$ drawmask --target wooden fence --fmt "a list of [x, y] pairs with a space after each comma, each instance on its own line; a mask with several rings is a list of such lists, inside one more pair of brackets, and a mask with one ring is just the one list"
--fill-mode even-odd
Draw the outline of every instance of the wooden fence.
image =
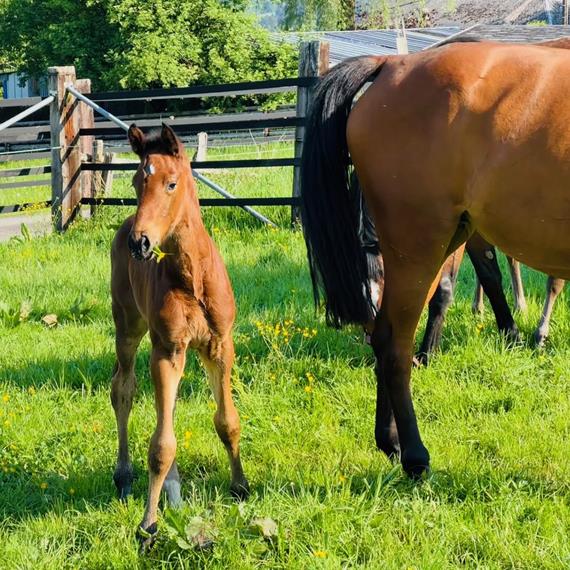
[[[50, 175], [51, 199], [44, 204], [51, 206], [54, 225], [58, 231], [65, 231], [78, 213], [82, 205], [136, 205], [136, 199], [113, 199], [100, 194], [101, 177], [115, 171], [136, 170], [137, 164], [108, 162], [101, 155], [101, 140], [126, 140], [124, 130], [107, 121], [95, 122], [92, 109], [68, 92], [67, 87], [71, 86], [102, 107], [110, 101], [126, 101], [193, 98], [267, 94], [296, 91], [297, 99], [296, 107], [267, 113], [255, 112], [178, 118], [168, 121], [179, 136], [186, 137], [200, 133], [286, 128], [295, 130], [294, 155], [290, 158], [219, 160], [199, 160], [192, 163], [193, 169], [267, 168], [289, 166], [294, 168], [292, 198], [268, 198], [202, 199], [201, 206], [287, 205], [292, 207], [292, 219], [296, 221], [300, 174], [300, 159], [302, 151], [305, 119], [312, 97], [313, 86], [317, 77], [329, 68], [328, 44], [316, 40], [301, 44], [298, 78], [168, 89], [90, 93], [90, 80], [76, 80], [74, 67], [54, 67], [49, 69], [49, 90], [54, 99], [50, 107], [49, 138], [46, 145], [36, 154], [29, 154], [35, 159], [49, 151], [51, 165], [35, 167], [0, 170], [0, 189], [40, 185], [47, 182], [42, 180], [2, 183], [2, 178]], [[35, 204], [15, 204], [0, 207], [0, 213], [13, 212], [28, 208]], [[158, 125], [155, 118], [137, 118], [137, 124], [143, 128]], [[35, 132], [45, 138], [45, 126], [35, 125]]]

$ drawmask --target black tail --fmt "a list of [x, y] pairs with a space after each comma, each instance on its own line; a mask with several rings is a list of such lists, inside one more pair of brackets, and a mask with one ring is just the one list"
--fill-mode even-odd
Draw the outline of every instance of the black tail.
[[358, 200], [359, 186], [350, 183], [349, 175], [350, 163], [346, 135], [347, 121], [354, 97], [364, 84], [379, 73], [385, 59], [380, 57], [350, 58], [336, 66], [323, 77], [316, 89], [313, 104], [306, 124], [301, 169], [301, 213], [315, 300], [319, 305], [322, 288], [324, 296], [328, 324], [337, 327], [350, 323], [366, 323], [373, 317], [366, 255], [358, 235], [360, 220], [354, 205]]

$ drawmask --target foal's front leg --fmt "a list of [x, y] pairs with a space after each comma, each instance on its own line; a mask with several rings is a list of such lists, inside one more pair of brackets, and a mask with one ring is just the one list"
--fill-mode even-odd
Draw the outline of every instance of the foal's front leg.
[[[177, 445], [174, 431], [173, 418], [178, 386], [184, 369], [187, 344], [183, 343], [167, 348], [156, 342], [153, 347], [151, 358], [151, 373], [155, 390], [155, 403], [157, 415], [157, 425], [150, 442], [148, 457], [149, 477], [149, 487], [146, 507], [141, 527], [144, 532], [151, 535], [148, 541], [150, 542], [157, 529], [157, 512], [161, 491], [167, 477], [173, 470], [177, 470], [174, 463]], [[170, 477], [169, 482], [176, 484], [178, 477]]]

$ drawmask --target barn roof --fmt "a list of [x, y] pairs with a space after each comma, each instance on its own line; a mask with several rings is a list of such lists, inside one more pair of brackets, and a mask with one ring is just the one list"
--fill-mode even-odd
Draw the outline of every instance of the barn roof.
[[[410, 29], [406, 30], [408, 49], [410, 53], [420, 51], [454, 37], [492, 40], [510, 42], [536, 42], [570, 35], [570, 27], [562, 26], [497, 25], [476, 25], [464, 29], [456, 26]], [[397, 38], [399, 31], [395, 29], [384, 29], [382, 30], [366, 30], [298, 33], [273, 34], [274, 37], [293, 43], [304, 40], [319, 39], [330, 43], [330, 65], [332, 66], [347, 58], [355, 56], [389, 54], [397, 54]]]

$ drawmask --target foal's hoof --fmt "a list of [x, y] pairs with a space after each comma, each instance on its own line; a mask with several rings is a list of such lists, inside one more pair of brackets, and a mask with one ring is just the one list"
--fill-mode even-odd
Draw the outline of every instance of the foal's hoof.
[[145, 529], [141, 525], [137, 530], [137, 539], [139, 543], [139, 547], [140, 551], [144, 553], [149, 551], [155, 543], [157, 536], [157, 523], [154, 523]]
[[115, 471], [113, 478], [117, 491], [119, 499], [124, 503], [132, 493], [132, 484], [134, 479], [133, 470], [126, 470], [124, 471]]
[[239, 501], [243, 501], [247, 500], [250, 494], [250, 487], [248, 481], [245, 479], [239, 483], [232, 483], [230, 486], [230, 493], [235, 499]]
[[411, 451], [404, 451], [402, 458], [402, 466], [407, 475], [412, 479], [416, 480], [421, 478], [424, 474], [429, 472], [430, 457], [428, 451], [424, 448], [423, 450]]

